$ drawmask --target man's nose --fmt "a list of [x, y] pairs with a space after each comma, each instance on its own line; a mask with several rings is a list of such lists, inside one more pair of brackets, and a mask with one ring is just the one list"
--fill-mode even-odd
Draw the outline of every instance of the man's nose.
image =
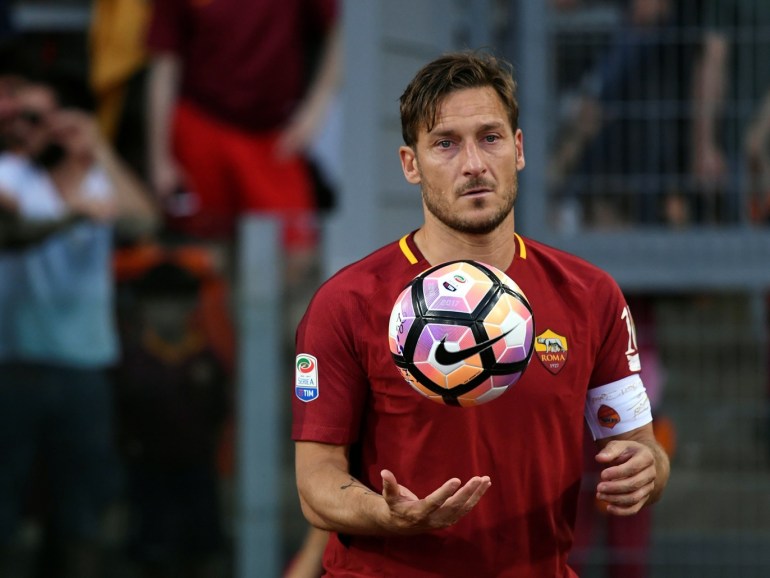
[[467, 142], [463, 148], [463, 173], [470, 176], [476, 176], [484, 173], [486, 168], [481, 152], [476, 142]]

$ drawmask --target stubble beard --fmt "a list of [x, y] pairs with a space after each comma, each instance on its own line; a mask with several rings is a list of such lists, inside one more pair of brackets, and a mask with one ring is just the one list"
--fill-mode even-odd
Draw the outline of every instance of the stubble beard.
[[[503, 196], [503, 204], [492, 214], [487, 217], [482, 217], [460, 213], [452, 208], [440, 191], [436, 191], [423, 181], [422, 198], [428, 212], [447, 227], [460, 233], [474, 235], [486, 235], [497, 229], [505, 220], [513, 209], [517, 198], [518, 186], [517, 174], [513, 174], [513, 180]], [[465, 191], [480, 187], [492, 187], [482, 179], [474, 179], [453, 192], [453, 200]], [[481, 210], [490, 202], [484, 198], [475, 198], [471, 200], [473, 209]]]

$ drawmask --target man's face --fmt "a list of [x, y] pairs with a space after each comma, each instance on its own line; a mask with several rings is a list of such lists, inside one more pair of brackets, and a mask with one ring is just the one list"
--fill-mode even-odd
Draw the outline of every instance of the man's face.
[[457, 90], [446, 96], [440, 106], [435, 125], [429, 133], [423, 126], [419, 133], [415, 147], [401, 147], [400, 154], [405, 177], [411, 183], [421, 185], [427, 224], [434, 219], [445, 226], [462, 233], [479, 235], [492, 232], [511, 215], [517, 192], [517, 173], [525, 167], [522, 131], [512, 129], [508, 114], [496, 92], [490, 87]]
[[9, 139], [14, 147], [22, 153], [34, 158], [47, 148], [51, 140], [51, 132], [50, 121], [57, 108], [56, 100], [52, 92], [44, 87], [31, 85], [20, 89], [16, 97], [16, 108], [15, 115], [9, 126]]

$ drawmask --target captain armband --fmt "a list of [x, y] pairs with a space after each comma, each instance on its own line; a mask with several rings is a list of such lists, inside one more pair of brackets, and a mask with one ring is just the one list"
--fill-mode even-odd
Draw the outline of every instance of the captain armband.
[[594, 440], [622, 434], [648, 424], [652, 421], [652, 417], [649, 399], [642, 381], [638, 373], [619, 380], [596, 388], [588, 389], [585, 405], [585, 417], [591, 431]]

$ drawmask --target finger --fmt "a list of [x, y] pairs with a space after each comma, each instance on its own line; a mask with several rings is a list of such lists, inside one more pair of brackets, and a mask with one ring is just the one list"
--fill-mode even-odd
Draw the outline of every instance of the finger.
[[622, 480], [611, 482], [602, 482], [597, 485], [597, 494], [603, 496], [607, 496], [628, 494], [636, 492], [648, 486], [654, 485], [655, 479], [654, 472], [648, 472], [630, 478], [626, 478]]
[[[477, 476], [470, 479], [463, 487], [458, 489], [450, 496], [445, 499], [438, 507], [447, 510], [462, 511], [465, 513], [472, 509], [491, 485], [490, 477], [486, 476], [480, 477]], [[430, 496], [425, 499], [430, 500]]]
[[596, 461], [603, 463], [607, 463], [621, 459], [624, 457], [624, 453], [629, 447], [625, 444], [615, 441], [611, 441], [599, 452], [595, 456]]
[[641, 508], [647, 501], [654, 488], [654, 484], [650, 483], [633, 492], [615, 495], [604, 493], [597, 493], [597, 499], [610, 506], [620, 509], [628, 509]]
[[457, 493], [461, 485], [461, 480], [457, 478], [453, 478], [448, 480], [440, 487], [429, 495], [425, 497], [424, 502], [426, 504], [428, 513], [434, 511], [443, 506], [451, 498]]
[[637, 514], [642, 508], [644, 504], [642, 503], [632, 506], [624, 507], [610, 504], [606, 504], [606, 512], [612, 515], [617, 516], [631, 516]]
[[396, 500], [399, 496], [398, 483], [394, 475], [391, 471], [385, 469], [381, 471], [382, 484], [383, 488], [382, 493], [386, 501]]
[[631, 456], [627, 461], [606, 468], [601, 471], [600, 478], [603, 481], [611, 481], [628, 479], [639, 475], [646, 470], [650, 470], [648, 475], [654, 475], [654, 459], [651, 454], [641, 453]]
[[479, 478], [477, 483], [472, 484], [476, 479], [470, 480], [465, 487], [456, 493], [448, 502], [453, 501], [457, 503], [457, 506], [464, 510], [463, 514], [468, 512], [475, 507], [482, 497], [491, 486], [491, 480], [487, 475]]

